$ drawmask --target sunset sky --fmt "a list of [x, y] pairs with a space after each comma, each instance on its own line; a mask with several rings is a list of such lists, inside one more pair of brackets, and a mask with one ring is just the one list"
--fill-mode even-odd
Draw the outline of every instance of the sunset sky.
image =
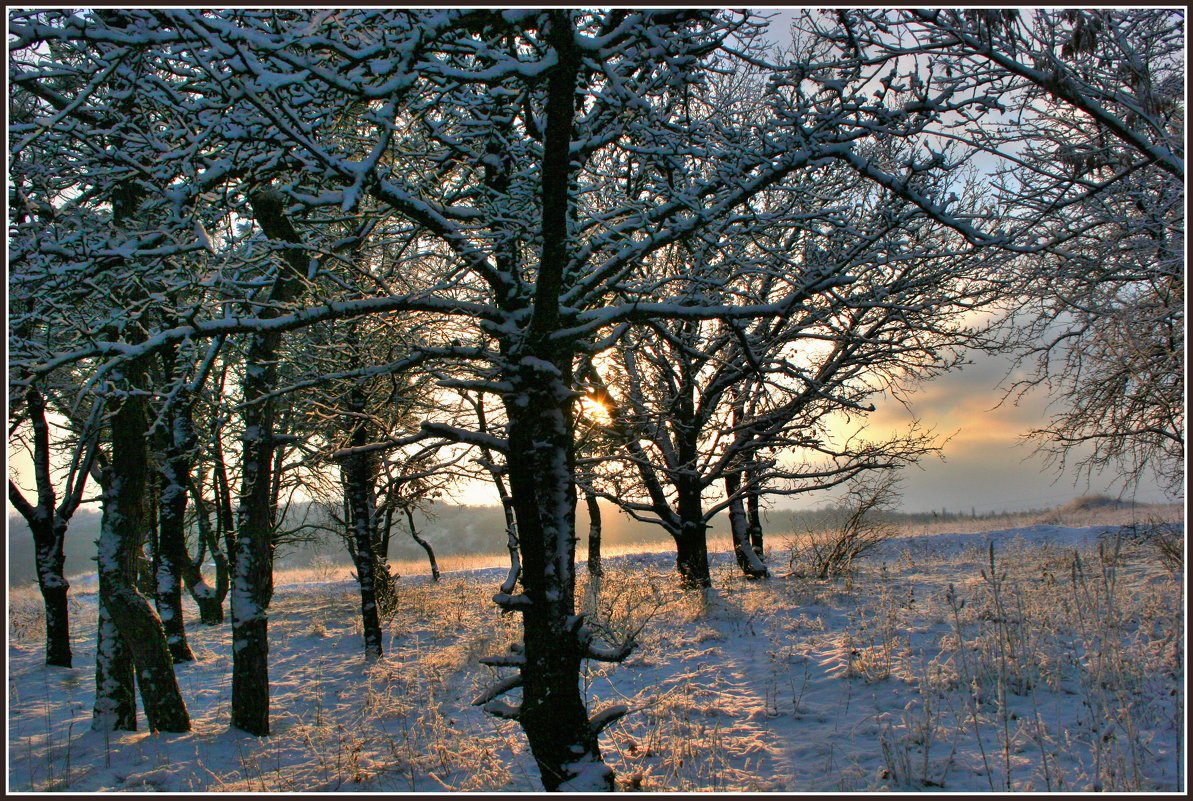
[[[1047, 396], [1039, 389], [1018, 401], [998, 405], [1003, 393], [997, 386], [1010, 365], [1005, 358], [977, 355], [969, 366], [923, 385], [907, 399], [921, 422], [943, 437], [953, 435], [943, 449], [945, 460], [931, 459], [904, 471], [903, 497], [905, 510], [916, 511], [946, 508], [952, 511], [968, 511], [971, 507], [978, 512], [1049, 507], [1083, 494], [1102, 493], [1117, 497], [1121, 490], [1110, 475], [1097, 476], [1088, 484], [1073, 467], [1060, 474], [1046, 463], [1035, 442], [1023, 442], [1022, 436], [1047, 420]], [[913, 415], [897, 403], [887, 402], [870, 417], [877, 430], [905, 428]], [[1138, 502], [1163, 502], [1168, 500], [1150, 477], [1132, 495]]]

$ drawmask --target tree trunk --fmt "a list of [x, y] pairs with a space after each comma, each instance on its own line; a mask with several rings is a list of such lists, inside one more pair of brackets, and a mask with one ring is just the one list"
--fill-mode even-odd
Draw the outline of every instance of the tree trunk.
[[580, 636], [583, 618], [575, 614], [575, 472], [572, 365], [574, 353], [562, 342], [551, 337], [561, 327], [560, 300], [568, 254], [572, 130], [580, 60], [568, 11], [549, 11], [548, 40], [559, 60], [547, 79], [546, 118], [541, 176], [542, 249], [528, 330], [516, 344], [505, 342], [507, 361], [504, 373], [511, 389], [504, 397], [509, 427], [509, 477], [520, 544], [524, 601], [515, 605], [523, 614], [524, 660], [521, 666], [522, 705], [513, 715], [522, 724], [547, 791], [613, 791], [614, 773], [602, 762], [597, 738], [598, 728], [590, 723], [579, 686], [580, 664], [589, 644]]
[[171, 412], [167, 418], [169, 428], [160, 478], [159, 514], [155, 604], [167, 637], [170, 653], [174, 663], [193, 661], [194, 657], [187, 641], [182, 609], [182, 573], [190, 561], [185, 542], [185, 515], [194, 441], [187, 409]]
[[[112, 578], [101, 571], [99, 576], [95, 683], [96, 687], [96, 699], [93, 709], [92, 729], [97, 731], [112, 730], [136, 731], [136, 689], [134, 668], [131, 652], [118, 631], [111, 612]], [[131, 582], [131, 575], [127, 575], [121, 580], [125, 583]], [[111, 524], [101, 523], [101, 530]], [[105, 510], [102, 517], [107, 518], [109, 513]]]
[[603, 575], [603, 568], [601, 558], [601, 544], [602, 524], [601, 513], [596, 495], [590, 491], [585, 491], [585, 498], [589, 519], [587, 566], [590, 580], [599, 580]]
[[380, 542], [378, 554], [387, 561], [390, 555], [391, 537], [393, 523], [394, 503], [388, 499], [383, 508], [385, 509], [381, 531]]
[[69, 585], [64, 574], [64, 539], [70, 513], [73, 509], [69, 498], [61, 515], [55, 507], [56, 500], [51, 477], [49, 428], [44, 397], [36, 387], [30, 385], [24, 397], [33, 433], [34, 475], [37, 487], [37, 506], [28, 502], [14, 482], [9, 482], [9, 500], [26, 521], [33, 537], [35, 549], [35, 564], [39, 587], [43, 598], [46, 635], [46, 665], [71, 667], [73, 658], [70, 644], [68, 595]]
[[[64, 540], [69, 520], [81, 500], [95, 443], [80, 441], [76, 447], [84, 449], [77, 487], [66, 486], [64, 502], [58, 507], [51, 471], [50, 435], [45, 398], [37, 386], [31, 382], [23, 396], [32, 432], [33, 475], [36, 487], [36, 505], [29, 502], [16, 484], [9, 479], [9, 500], [29, 526], [34, 543], [35, 566], [40, 591], [43, 598], [46, 639], [46, 665], [71, 668], [73, 658], [70, 639], [68, 598], [69, 586], [64, 573]], [[27, 325], [18, 323], [10, 333], [18, 338], [26, 338], [30, 335]]]
[[[746, 496], [747, 512], [747, 530], [750, 543], [759, 560], [764, 562], [765, 554], [763, 531], [760, 515], [760, 495], [756, 487], [747, 490]], [[752, 468], [748, 468], [746, 475], [747, 481], [753, 477]]]
[[672, 531], [677, 547], [677, 569], [681, 578], [681, 585], [688, 589], [703, 589], [711, 586], [707, 546], [707, 525], [704, 521], [700, 488], [681, 476], [675, 482], [678, 490], [677, 507], [680, 522], [678, 531]]
[[[374, 528], [375, 516], [374, 485], [375, 475], [369, 464], [372, 455], [368, 453], [353, 453], [345, 458], [342, 468], [347, 496], [350, 527], [353, 545], [352, 554], [356, 568], [356, 576], [360, 587], [362, 627], [366, 656], [380, 658], [383, 654], [382, 635], [376, 588], [375, 571], [377, 561], [374, 551]], [[360, 386], [356, 385], [350, 390], [348, 412], [344, 417], [349, 432], [349, 447], [359, 448], [367, 444], [369, 437], [364, 415], [366, 398]]]
[[[184, 584], [199, 608], [201, 624], [218, 625], [224, 621], [223, 602], [229, 590], [228, 561], [211, 526], [201, 488], [193, 480], [188, 485], [195, 505], [200, 539], [198, 555], [195, 559], [185, 559], [182, 573]], [[202, 573], [204, 555], [209, 550], [216, 568], [215, 586], [208, 585]]]
[[[516, 515], [512, 499], [501, 476], [495, 469], [491, 469], [491, 477], [499, 493], [505, 522], [506, 545], [510, 558], [510, 567], [505, 580], [501, 586], [500, 591], [505, 594], [513, 594], [521, 575], [522, 568], [519, 552], [520, 548], [517, 528]], [[485, 456], [488, 464], [493, 465], [492, 455], [486, 449]]]
[[[506, 546], [510, 557], [510, 567], [505, 580], [499, 589], [501, 593], [508, 595], [513, 593], [521, 574], [521, 567], [515, 509], [500, 468], [497, 464], [490, 449], [482, 445], [483, 464], [488, 471], [500, 498], [504, 517], [507, 542]], [[489, 433], [482, 394], [473, 403], [477, 414], [479, 429], [482, 433]], [[486, 174], [496, 189], [501, 189], [503, 185], [501, 180], [495, 179], [497, 174], [490, 165], [486, 167]], [[506, 270], [511, 269], [507, 263]]]
[[601, 514], [596, 495], [586, 489], [584, 493], [589, 520], [587, 566], [588, 577], [583, 600], [583, 612], [589, 616], [594, 615], [598, 609], [603, 573], [601, 558], [601, 535], [602, 527]]
[[736, 560], [743, 573], [749, 578], [759, 578], [768, 576], [768, 571], [751, 544], [749, 520], [745, 502], [739, 493], [741, 480], [740, 474], [732, 473], [725, 477], [726, 494], [730, 499], [729, 516]]
[[71, 667], [73, 658], [70, 644], [68, 595], [69, 585], [64, 578], [44, 580], [39, 569], [39, 584], [44, 604], [46, 639], [46, 664], [52, 666]]
[[519, 608], [523, 613], [525, 663], [522, 667], [523, 702], [516, 716], [525, 731], [547, 791], [572, 789], [570, 782], [596, 765], [601, 789], [613, 789], [612, 772], [602, 764], [596, 735], [591, 728], [578, 683], [583, 652], [577, 637], [578, 619], [574, 605], [575, 503], [570, 408], [561, 408], [551, 382], [541, 378], [526, 387], [530, 401], [524, 409], [509, 403], [510, 452], [520, 455], [509, 462], [509, 479], [516, 515], [522, 567], [521, 583], [529, 605]]
[[[276, 550], [280, 537], [285, 534], [284, 521], [284, 514], [280, 507], [281, 485], [286, 452], [284, 445], [276, 444], [272, 449], [272, 462], [270, 470], [270, 486], [269, 503], [271, 527], [271, 547]], [[282, 437], [288, 433], [288, 409], [283, 409], [279, 415], [273, 427], [272, 435]]]
[[272, 557], [270, 499], [270, 476], [272, 436], [272, 403], [264, 397], [272, 385], [273, 361], [277, 336], [261, 334], [251, 336], [246, 363], [242, 477], [231, 595], [232, 650], [233, 654], [231, 720], [232, 726], [254, 735], [269, 735], [269, 697], [267, 612], [272, 596]]
[[[101, 672], [97, 657], [97, 699], [94, 725], [98, 728], [135, 728], [135, 717], [128, 712], [131, 690], [124, 654], [116, 653], [103, 639], [117, 634], [131, 660], [150, 731], [190, 731], [189, 715], [179, 689], [163, 627], [147, 598], [138, 591], [133, 580], [137, 556], [149, 522], [146, 506], [148, 484], [147, 403], [142, 395], [131, 394], [121, 399], [111, 421], [112, 458], [103, 483], [104, 514], [99, 543], [100, 603], [106, 614], [100, 616], [100, 652], [117, 658]], [[145, 373], [143, 365], [133, 361], [126, 370], [130, 387], [137, 389]]]
[[[277, 382], [277, 354], [281, 339], [280, 332], [269, 331], [250, 335], [246, 351], [243, 391], [242, 478], [231, 595], [233, 651], [231, 726], [261, 737], [270, 734], [267, 614], [273, 591], [273, 549], [272, 468], [275, 403], [270, 395]], [[281, 307], [301, 295], [309, 257], [296, 247], [301, 239], [285, 214], [286, 198], [268, 186], [252, 190], [249, 199], [258, 224], [273, 243], [283, 252], [278, 274], [260, 317], [275, 317]]]
[[413, 516], [413, 510], [407, 506], [405, 511], [411, 536], [425, 551], [429, 560], [433, 581], [438, 582], [441, 576], [433, 549], [430, 543], [420, 536], [416, 529]]
[[223, 552], [229, 559], [234, 558], [236, 551], [236, 523], [231, 500], [231, 485], [228, 478], [226, 462], [222, 445], [222, 431], [216, 433], [213, 444], [215, 459], [213, 472], [214, 482], [215, 511], [217, 524], [217, 534], [222, 537], [224, 545]]
[[64, 574], [64, 540], [67, 522], [55, 516], [43, 522], [39, 517], [31, 527], [34, 540], [36, 565], [39, 587], [44, 603], [46, 639], [46, 665], [71, 668], [73, 658], [70, 641], [68, 596], [69, 586]]

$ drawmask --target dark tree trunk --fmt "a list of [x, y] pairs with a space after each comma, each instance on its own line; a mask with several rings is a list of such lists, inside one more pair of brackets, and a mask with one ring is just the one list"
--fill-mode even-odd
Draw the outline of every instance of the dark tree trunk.
[[702, 523], [683, 523], [679, 532], [674, 535], [677, 547], [677, 569], [680, 575], [682, 586], [689, 589], [697, 589], [711, 587], [711, 581], [708, 560], [706, 534], [707, 526]]
[[394, 504], [388, 501], [385, 506], [379, 550], [379, 556], [387, 561], [390, 555], [391, 537], [393, 522]]
[[168, 431], [164, 451], [164, 461], [160, 476], [159, 515], [155, 604], [167, 637], [168, 646], [174, 663], [193, 661], [194, 657], [187, 641], [182, 609], [182, 574], [190, 562], [185, 543], [185, 513], [187, 505], [187, 487], [190, 482], [192, 452], [195, 443], [188, 409], [184, 408], [167, 414]]
[[[64, 573], [64, 541], [69, 520], [80, 503], [89, 468], [95, 441], [80, 441], [77, 446], [83, 454], [75, 487], [67, 486], [61, 506], [56, 506], [57, 501], [51, 473], [50, 432], [47, 418], [45, 398], [36, 385], [31, 384], [24, 393], [23, 399], [32, 431], [33, 459], [33, 472], [36, 488], [36, 505], [29, 502], [16, 484], [9, 479], [9, 500], [28, 524], [34, 541], [35, 566], [40, 591], [43, 597], [46, 638], [46, 665], [71, 668], [73, 658], [70, 639], [68, 598], [69, 586]], [[28, 337], [28, 329], [19, 324], [13, 333], [20, 337]]]
[[68, 584], [63, 577], [60, 584], [48, 584], [39, 576], [39, 584], [44, 604], [46, 639], [46, 664], [51, 666], [72, 667], [72, 655], [69, 630]]
[[37, 489], [37, 506], [30, 504], [10, 479], [9, 486], [10, 501], [29, 525], [35, 545], [35, 564], [40, 592], [43, 596], [46, 637], [46, 665], [71, 668], [73, 659], [70, 642], [68, 597], [69, 585], [64, 574], [64, 540], [70, 514], [77, 506], [77, 501], [67, 498], [61, 510], [55, 507], [56, 498], [51, 478], [49, 428], [44, 397], [36, 387], [30, 386], [25, 394], [26, 407], [33, 432], [34, 475]]
[[517, 344], [506, 343], [506, 376], [511, 391], [504, 397], [509, 426], [509, 476], [520, 545], [524, 601], [514, 606], [523, 613], [524, 659], [521, 665], [522, 705], [513, 715], [524, 729], [546, 790], [613, 790], [613, 772], [601, 760], [596, 728], [590, 722], [579, 686], [580, 666], [588, 644], [579, 636], [583, 618], [575, 614], [575, 506], [572, 361], [574, 353], [551, 335], [561, 327], [560, 298], [568, 255], [568, 227], [572, 137], [576, 87], [580, 61], [568, 11], [550, 11], [547, 37], [559, 60], [548, 78], [542, 171], [542, 250], [528, 330]]
[[682, 476], [675, 481], [678, 490], [677, 505], [679, 529], [672, 532], [677, 548], [677, 567], [683, 587], [690, 589], [708, 588], [711, 584], [707, 546], [707, 525], [704, 521], [700, 487], [695, 482]]
[[[148, 434], [147, 403], [143, 395], [131, 394], [121, 399], [110, 421], [112, 453], [103, 486], [104, 514], [99, 543], [100, 603], [106, 614], [101, 615], [99, 652], [116, 656], [115, 664], [107, 666], [102, 674], [97, 657], [97, 679], [96, 728], [135, 728], [135, 719], [128, 709], [131, 692], [126, 657], [131, 659], [150, 731], [189, 731], [189, 717], [174, 673], [172, 661], [162, 625], [147, 598], [138, 591], [133, 580], [137, 556], [149, 523], [147, 506], [148, 474]], [[145, 373], [143, 365], [135, 361], [126, 368], [130, 388], [139, 388]], [[102, 641], [115, 633], [123, 642], [125, 654]]]
[[[379, 657], [383, 655], [382, 635], [376, 588], [375, 570], [377, 561], [374, 551], [374, 534], [375, 512], [374, 491], [376, 474], [370, 464], [374, 456], [369, 453], [353, 453], [345, 458], [343, 467], [353, 548], [352, 555], [356, 568], [356, 575], [360, 590], [362, 627], [366, 656]], [[358, 384], [350, 392], [345, 424], [349, 431], [349, 447], [358, 448], [368, 444], [369, 438], [365, 417], [366, 398]]]
[[[228, 561], [211, 526], [208, 510], [200, 487], [192, 480], [189, 487], [195, 506], [199, 532], [199, 549], [197, 558], [184, 561], [182, 575], [186, 587], [199, 608], [201, 624], [218, 625], [224, 621], [223, 602], [229, 590]], [[202, 574], [204, 556], [210, 550], [215, 567], [215, 586], [208, 585]]]
[[[764, 538], [760, 512], [760, 495], [756, 488], [747, 490], [746, 496], [747, 512], [747, 530], [750, 543], [759, 560], [763, 562], [765, 555]], [[749, 468], [746, 474], [748, 480], [753, 477], [752, 472]]]
[[[275, 330], [251, 335], [246, 350], [246, 369], [243, 384], [245, 430], [242, 435], [242, 479], [231, 592], [233, 652], [231, 722], [234, 727], [261, 737], [270, 734], [267, 614], [273, 591], [273, 546], [272, 469], [274, 442], [275, 403], [270, 394], [277, 382], [277, 354], [281, 337]], [[260, 312], [261, 317], [276, 316], [279, 308], [299, 297], [309, 258], [296, 247], [301, 240], [285, 213], [285, 197], [267, 186], [250, 192], [250, 200], [258, 225], [282, 253], [278, 273], [267, 302]]]
[[588, 575], [583, 600], [583, 610], [585, 615], [594, 615], [598, 609], [603, 575], [603, 568], [601, 558], [601, 537], [602, 525], [600, 508], [595, 494], [586, 490], [584, 494], [589, 520], [587, 566]]
[[35, 556], [39, 587], [44, 601], [46, 640], [46, 665], [72, 667], [72, 655], [69, 630], [68, 583], [64, 574], [64, 540], [67, 522], [55, 516], [49, 521], [37, 520], [37, 526], [31, 526], [35, 544]]
[[[523, 610], [525, 663], [522, 667], [523, 700], [518, 716], [539, 767], [544, 786], [549, 792], [564, 789], [563, 785], [579, 773], [584, 763], [600, 763], [600, 753], [578, 685], [582, 652], [578, 642], [574, 600], [575, 510], [570, 410], [561, 408], [545, 377], [527, 384], [530, 401], [524, 409], [510, 405], [510, 451], [520, 456], [509, 461], [509, 480], [516, 513], [522, 568], [522, 586], [529, 603]], [[608, 789], [612, 789], [612, 772], [608, 772]]]
[[148, 600], [128, 583], [115, 588], [108, 597], [108, 604], [112, 619], [130, 651], [149, 731], [183, 732], [191, 729], [188, 712], [180, 692], [162, 625]]
[[512, 593], [516, 587], [521, 575], [522, 568], [520, 556], [520, 545], [517, 530], [516, 515], [512, 499], [504, 488], [504, 483], [499, 477], [495, 477], [496, 482], [501, 490], [501, 496], [503, 512], [505, 519], [505, 530], [507, 541], [507, 547], [510, 557], [510, 567], [506, 579], [501, 588], [504, 593]]
[[427, 555], [431, 569], [433, 581], [438, 582], [441, 577], [434, 551], [430, 543], [423, 538], [418, 532], [415, 525], [413, 515], [413, 510], [407, 506], [405, 513], [411, 535], [415, 542], [423, 548]]
[[[64, 574], [64, 539], [68, 521], [57, 514], [53, 507], [53, 494], [45, 495], [39, 486], [39, 503], [36, 508], [24, 499], [16, 485], [10, 481], [9, 488], [10, 500], [29, 525], [35, 545], [35, 564], [39, 587], [43, 598], [46, 636], [46, 665], [72, 667], [72, 655], [69, 630], [68, 583]], [[46, 485], [48, 489], [48, 436], [46, 442]], [[35, 425], [35, 442], [39, 435]]]
[[231, 613], [233, 661], [231, 719], [232, 726], [258, 736], [269, 735], [269, 699], [267, 610], [272, 597], [272, 561], [270, 487], [272, 404], [263, 398], [272, 386], [273, 360], [276, 349], [276, 335], [263, 334], [251, 336], [246, 363], [242, 477], [231, 595]]
[[222, 433], [218, 431], [213, 442], [215, 459], [213, 472], [215, 483], [214, 491], [215, 497], [215, 510], [218, 534], [223, 540], [223, 552], [229, 559], [234, 558], [236, 551], [236, 524], [231, 499], [231, 485], [228, 478], [226, 462], [222, 445]]
[[585, 500], [589, 518], [587, 565], [590, 580], [599, 580], [603, 575], [603, 568], [601, 558], [601, 544], [602, 524], [601, 513], [596, 495], [591, 492], [585, 491]]
[[[278, 444], [272, 450], [272, 459], [269, 504], [272, 535], [271, 540], [272, 547], [276, 550], [280, 537], [286, 532], [282, 524], [284, 515], [280, 507], [281, 486], [285, 456], [285, 448]], [[282, 410], [274, 426], [272, 434], [279, 438], [288, 433], [288, 410]]]

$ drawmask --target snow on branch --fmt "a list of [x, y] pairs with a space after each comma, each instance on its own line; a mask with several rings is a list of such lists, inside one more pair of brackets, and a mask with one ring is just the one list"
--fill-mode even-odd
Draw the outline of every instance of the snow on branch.
[[482, 432], [462, 428], [432, 421], [423, 421], [421, 425], [422, 430], [427, 433], [465, 444], [474, 445], [504, 454], [508, 453], [508, 444], [507, 440]]
[[504, 694], [523, 685], [523, 680], [521, 674], [515, 674], [499, 681], [491, 685], [482, 691], [471, 703], [475, 706], [480, 706], [485, 705]]
[[590, 725], [594, 736], [599, 734], [612, 724], [627, 714], [631, 711], [629, 706], [622, 704], [615, 704], [605, 708], [595, 715], [590, 721]]

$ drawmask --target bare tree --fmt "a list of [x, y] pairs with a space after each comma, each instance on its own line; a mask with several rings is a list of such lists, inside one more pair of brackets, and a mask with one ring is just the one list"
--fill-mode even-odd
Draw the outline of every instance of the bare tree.
[[[68, 598], [69, 584], [64, 573], [65, 557], [64, 546], [66, 533], [72, 516], [82, 502], [99, 436], [98, 422], [94, 418], [82, 438], [70, 445], [71, 459], [63, 485], [62, 499], [58, 500], [52, 476], [52, 439], [46, 400], [37, 385], [30, 385], [23, 393], [24, 411], [10, 414], [10, 433], [27, 420], [31, 432], [30, 443], [36, 490], [36, 503], [29, 501], [14, 479], [9, 478], [9, 500], [27, 522], [34, 539], [38, 584], [45, 604], [46, 665], [72, 667]], [[95, 412], [102, 412], [102, 405], [97, 404]]]
[[943, 115], [931, 129], [937, 140], [958, 143], [958, 156], [985, 166], [999, 209], [987, 226], [1001, 228], [996, 245], [1024, 255], [1003, 267], [1013, 315], [1008, 318], [1007, 343], [1029, 375], [1008, 385], [1012, 396], [1043, 384], [1053, 397], [1052, 418], [1033, 435], [1061, 466], [1073, 460], [1088, 473], [1114, 466], [1128, 487], [1152, 470], [1169, 491], [1179, 491], [1184, 475], [1184, 143], [1185, 17], [1181, 9], [848, 11], [831, 19], [809, 13], [798, 27], [836, 43], [851, 61], [885, 65], [904, 80], [931, 84], [949, 92], [948, 108], [968, 107], [970, 113]]
[[[606, 361], [605, 378], [591, 361], [586, 376], [598, 401], [608, 408], [623, 449], [619, 467], [607, 471], [604, 496], [639, 519], [661, 525], [677, 542], [677, 568], [686, 586], [709, 586], [706, 532], [713, 516], [728, 509], [738, 562], [747, 576], [764, 577], [758, 504], [760, 494], [794, 494], [837, 485], [864, 470], [906, 464], [934, 450], [930, 436], [917, 428], [888, 442], [846, 440], [830, 431], [829, 424], [843, 415], [862, 419], [883, 392], [897, 396], [911, 385], [958, 365], [965, 347], [983, 342], [982, 326], [966, 316], [995, 297], [977, 276], [981, 262], [978, 254], [912, 204], [856, 176], [846, 167], [822, 167], [755, 198], [760, 211], [756, 220], [733, 220], [705, 242], [676, 251], [677, 271], [692, 276], [689, 303], [762, 303], [784, 287], [778, 276], [796, 277], [814, 271], [839, 278], [780, 318], [656, 321], [626, 333]], [[889, 153], [872, 153], [875, 164], [900, 154], [900, 148], [888, 145]], [[928, 176], [922, 176], [919, 191], [929, 191]], [[777, 459], [778, 452], [794, 452], [795, 459]]]

